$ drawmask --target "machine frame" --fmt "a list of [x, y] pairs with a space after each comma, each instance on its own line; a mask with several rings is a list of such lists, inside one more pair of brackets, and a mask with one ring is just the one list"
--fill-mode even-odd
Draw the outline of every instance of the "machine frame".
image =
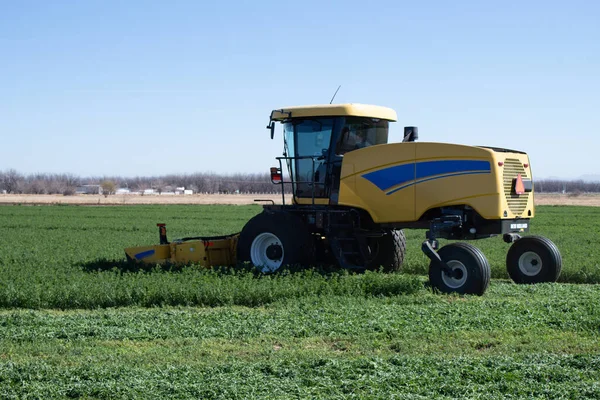
[[[439, 291], [482, 295], [490, 283], [490, 265], [484, 254], [470, 243], [450, 243], [439, 249], [438, 239], [471, 241], [501, 235], [506, 243], [511, 243], [506, 260], [507, 273], [517, 283], [555, 282], [561, 273], [562, 261], [559, 250], [549, 239], [539, 236], [527, 236], [534, 213], [533, 197], [534, 187], [527, 154], [521, 151], [490, 147], [418, 142], [418, 128], [405, 126], [401, 143], [388, 143], [389, 123], [397, 120], [397, 114], [391, 108], [359, 104], [330, 104], [282, 108], [271, 111], [268, 127], [273, 140], [277, 121], [284, 124], [284, 156], [275, 158], [279, 165], [271, 168], [271, 182], [281, 187], [282, 204], [264, 204], [262, 212], [249, 220], [239, 234], [208, 238], [188, 238], [167, 242], [165, 225], [159, 226], [160, 245], [125, 249], [128, 259], [151, 263], [174, 262], [196, 262], [206, 266], [251, 263], [264, 273], [271, 273], [286, 265], [336, 264], [343, 268], [359, 271], [370, 270], [399, 271], [407, 248], [403, 229], [427, 229], [421, 249], [430, 260], [429, 275], [431, 286]], [[299, 150], [300, 124], [306, 134], [315, 133], [314, 147], [305, 142], [303, 151]], [[356, 148], [339, 153], [338, 146], [349, 137], [354, 126]], [[285, 200], [288, 186], [292, 193], [291, 203]], [[324, 135], [328, 135], [327, 147], [320, 147]], [[285, 166], [288, 170], [289, 180], [284, 179]]]

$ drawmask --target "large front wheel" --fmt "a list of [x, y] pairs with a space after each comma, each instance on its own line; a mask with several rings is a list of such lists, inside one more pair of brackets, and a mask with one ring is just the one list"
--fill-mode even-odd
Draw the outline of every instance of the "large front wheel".
[[283, 265], [304, 264], [311, 262], [311, 257], [314, 253], [312, 239], [303, 221], [297, 216], [281, 212], [271, 213], [264, 212], [254, 217], [244, 226], [239, 238], [237, 248], [237, 260], [243, 262], [249, 262], [262, 272], [266, 273], [278, 271]]
[[381, 267], [384, 272], [391, 272], [400, 271], [403, 263], [406, 251], [406, 238], [403, 230], [388, 230], [384, 235], [375, 237], [369, 238], [369, 244], [368, 249], [370, 253], [367, 262], [366, 268], [369, 270], [377, 270]]
[[437, 262], [431, 261], [429, 269], [429, 276], [431, 285], [444, 293], [450, 293], [454, 292], [462, 294], [471, 294], [482, 295], [488, 287], [491, 273], [489, 263], [484, 254], [477, 248], [467, 243], [452, 243], [441, 248], [438, 252], [439, 256], [446, 264], [450, 270], [444, 270]]

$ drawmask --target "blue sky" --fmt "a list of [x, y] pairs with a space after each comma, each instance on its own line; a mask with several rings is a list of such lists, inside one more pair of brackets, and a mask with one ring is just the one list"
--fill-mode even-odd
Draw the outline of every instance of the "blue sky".
[[282, 152], [281, 127], [272, 142], [265, 128], [271, 109], [292, 105], [327, 103], [340, 83], [336, 102], [357, 102], [389, 106], [396, 110], [400, 120], [391, 127], [391, 141], [400, 141], [403, 125], [418, 125], [421, 140], [516, 148], [529, 152], [534, 176], [568, 178], [600, 173], [600, 1], [354, 1], [334, 2], [305, 0], [301, 2], [269, 1], [26, 1], [0, 1], [0, 170], [13, 168], [21, 172], [74, 173], [81, 176], [102, 175], [140, 176], [211, 171], [222, 173], [266, 172]]

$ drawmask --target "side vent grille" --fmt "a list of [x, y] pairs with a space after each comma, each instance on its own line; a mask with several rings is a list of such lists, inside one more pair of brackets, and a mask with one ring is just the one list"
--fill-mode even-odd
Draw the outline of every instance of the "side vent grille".
[[525, 210], [531, 193], [528, 192], [521, 195], [518, 195], [512, 192], [512, 187], [513, 181], [520, 173], [522, 178], [530, 179], [522, 164], [518, 159], [508, 158], [504, 160], [503, 177], [504, 191], [509, 208], [514, 215], [521, 216]]

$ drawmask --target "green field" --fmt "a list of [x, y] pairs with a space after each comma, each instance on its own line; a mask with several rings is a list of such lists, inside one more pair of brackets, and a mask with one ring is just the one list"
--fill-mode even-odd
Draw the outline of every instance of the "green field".
[[342, 272], [325, 273], [315, 270], [261, 277], [250, 271], [205, 270], [194, 266], [166, 270], [158, 267], [138, 270], [123, 262], [123, 247], [157, 243], [156, 222], [167, 222], [170, 238], [238, 232], [249, 218], [261, 210], [258, 206], [132, 206], [102, 207], [46, 206], [39, 207], [5, 206], [0, 211], [0, 398], [371, 398], [600, 398], [600, 285], [600, 268], [596, 244], [600, 223], [600, 208], [574, 207], [538, 207], [531, 233], [547, 236], [557, 244], [563, 255], [562, 283], [520, 287], [508, 281], [503, 261], [508, 247], [499, 237], [475, 242], [491, 261], [493, 281], [483, 297], [433, 294], [427, 286], [428, 259], [419, 251], [424, 231], [407, 231], [408, 253], [403, 274], [370, 273], [355, 275]]

